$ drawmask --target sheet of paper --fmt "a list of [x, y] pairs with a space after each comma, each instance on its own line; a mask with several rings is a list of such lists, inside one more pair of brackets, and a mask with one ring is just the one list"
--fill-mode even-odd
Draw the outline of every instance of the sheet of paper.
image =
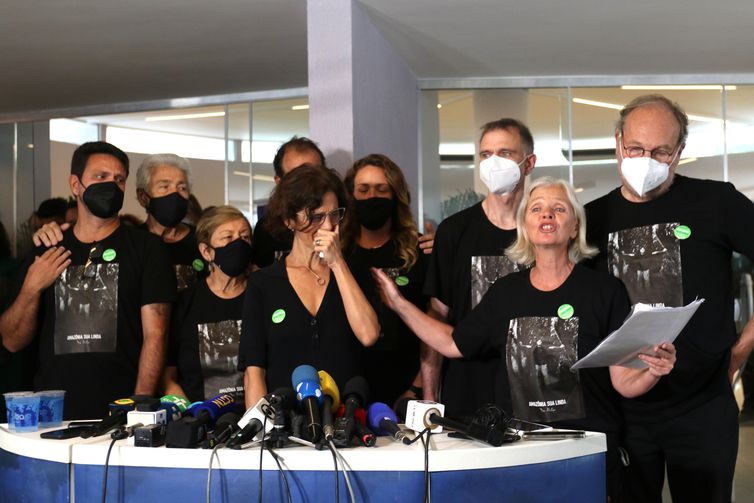
[[644, 368], [648, 366], [637, 357], [641, 353], [651, 354], [653, 347], [663, 342], [673, 342], [681, 331], [686, 325], [704, 299], [697, 299], [686, 306], [680, 307], [654, 307], [644, 304], [636, 304], [622, 326], [607, 337], [593, 350], [586, 356], [574, 364], [571, 369], [598, 367], [617, 365], [632, 368]]

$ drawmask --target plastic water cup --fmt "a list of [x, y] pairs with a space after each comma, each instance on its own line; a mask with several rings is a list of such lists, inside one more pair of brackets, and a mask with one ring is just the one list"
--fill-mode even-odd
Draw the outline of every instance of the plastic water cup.
[[39, 426], [44, 427], [49, 427], [60, 426], [63, 420], [64, 400], [65, 390], [46, 390], [35, 393], [40, 397], [39, 414]]
[[16, 431], [21, 432], [37, 431], [38, 427], [40, 396], [33, 393], [25, 396], [18, 396], [14, 397], [11, 406], [11, 417], [12, 423]]
[[5, 399], [7, 415], [7, 419], [8, 427], [11, 431], [15, 429], [12, 417], [12, 403], [15, 397], [31, 396], [34, 393], [30, 391], [22, 391], [20, 392], [9, 392], [3, 394]]

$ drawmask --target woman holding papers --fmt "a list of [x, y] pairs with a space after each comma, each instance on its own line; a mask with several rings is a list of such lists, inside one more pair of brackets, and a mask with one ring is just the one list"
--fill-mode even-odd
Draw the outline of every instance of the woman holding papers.
[[669, 343], [663, 343], [654, 348], [654, 354], [638, 356], [647, 366], [640, 369], [618, 367], [571, 370], [571, 366], [591, 351], [603, 339], [622, 324], [630, 309], [628, 297], [622, 283], [607, 274], [586, 268], [577, 262], [595, 254], [596, 250], [586, 244], [584, 212], [569, 183], [548, 177], [536, 179], [528, 188], [517, 213], [518, 240], [505, 252], [512, 260], [529, 268], [503, 277], [495, 283], [472, 313], [454, 328], [427, 316], [402, 298], [392, 282], [380, 271], [372, 271], [380, 285], [384, 302], [394, 309], [409, 326], [425, 343], [449, 358], [471, 358], [489, 349], [497, 349], [506, 365], [509, 395], [500, 405], [518, 418], [559, 427], [584, 429], [605, 432], [608, 438], [608, 494], [617, 495], [618, 456], [617, 449], [621, 417], [616, 390], [625, 397], [635, 397], [650, 390], [662, 376], [670, 373], [675, 361], [675, 347]]

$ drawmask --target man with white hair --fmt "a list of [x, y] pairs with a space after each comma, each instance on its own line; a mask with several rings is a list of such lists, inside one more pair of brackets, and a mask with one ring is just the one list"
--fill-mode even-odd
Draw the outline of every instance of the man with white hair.
[[747, 358], [754, 345], [754, 323], [750, 323], [737, 335], [733, 315], [731, 256], [734, 250], [754, 259], [754, 240], [749, 223], [754, 220], [754, 204], [729, 183], [691, 178], [675, 174], [688, 134], [688, 117], [678, 105], [660, 94], [637, 97], [622, 109], [615, 131], [616, 147], [621, 186], [587, 205], [588, 241], [601, 249], [596, 261], [597, 268], [609, 271], [625, 283], [631, 302], [677, 307], [701, 297], [705, 300], [675, 341], [678, 356], [675, 368], [644, 396], [622, 401], [626, 425], [625, 445], [630, 455], [625, 484], [627, 501], [660, 503], [665, 472], [674, 502], [730, 502], [738, 442], [738, 414], [729, 379]]
[[192, 172], [188, 160], [174, 154], [153, 154], [143, 160], [137, 172], [136, 188], [138, 201], [147, 212], [147, 218], [143, 227], [151, 233], [161, 237], [167, 247], [170, 258], [175, 268], [178, 290], [186, 288], [195, 282], [197, 275], [204, 270], [204, 263], [200, 258], [193, 228], [182, 222], [186, 216], [192, 187]]

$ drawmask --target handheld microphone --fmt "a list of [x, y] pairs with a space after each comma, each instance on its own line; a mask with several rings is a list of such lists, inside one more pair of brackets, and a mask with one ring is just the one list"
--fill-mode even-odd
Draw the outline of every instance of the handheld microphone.
[[297, 395], [297, 400], [301, 403], [305, 410], [307, 418], [306, 427], [309, 434], [309, 440], [313, 443], [319, 442], [322, 432], [322, 426], [320, 416], [320, 407], [323, 402], [323, 395], [320, 386], [319, 376], [315, 368], [309, 365], [300, 365], [293, 371], [292, 378], [292, 383]]
[[241, 429], [228, 440], [225, 446], [236, 450], [253, 439], [261, 440], [264, 435], [276, 428], [285, 428], [285, 411], [292, 408], [294, 403], [292, 388], [279, 388], [263, 397], [253, 406], [248, 409], [237, 423]]
[[369, 427], [374, 431], [376, 435], [383, 436], [390, 436], [396, 441], [401, 442], [407, 445], [411, 445], [411, 440], [406, 433], [397, 426], [397, 417], [395, 413], [390, 407], [383, 403], [376, 402], [369, 406], [367, 415]]
[[438, 426], [448, 428], [462, 433], [470, 438], [484, 442], [496, 447], [502, 445], [506, 440], [505, 432], [495, 427], [473, 422], [467, 423], [443, 416], [444, 410], [444, 405], [429, 401], [419, 400], [412, 400], [407, 403], [406, 423], [407, 427], [418, 432], [422, 431], [426, 428], [431, 428], [435, 431], [443, 431], [434, 429]]
[[167, 428], [165, 442], [167, 447], [188, 448], [196, 448], [206, 437], [207, 429], [212, 427], [221, 415], [234, 409], [235, 401], [231, 395], [218, 395], [210, 400], [195, 404], [187, 411], [187, 415], [176, 421], [170, 423]]
[[342, 396], [344, 398], [345, 406], [343, 416], [339, 417], [335, 423], [335, 430], [333, 439], [333, 443], [338, 447], [347, 447], [350, 443], [355, 431], [354, 416], [357, 409], [365, 404], [368, 398], [369, 392], [369, 387], [366, 379], [360, 376], [354, 376], [346, 382]]
[[202, 448], [214, 448], [216, 445], [224, 443], [232, 434], [238, 430], [237, 424], [239, 419], [239, 415], [233, 412], [227, 412], [217, 419], [214, 430], [211, 435], [208, 435], [206, 441], [202, 443]]
[[337, 411], [340, 405], [340, 397], [338, 387], [334, 380], [326, 371], [321, 370], [318, 372], [323, 396], [322, 418], [323, 426], [323, 431], [325, 439], [329, 441], [333, 439], [334, 434], [333, 417], [333, 413]]

